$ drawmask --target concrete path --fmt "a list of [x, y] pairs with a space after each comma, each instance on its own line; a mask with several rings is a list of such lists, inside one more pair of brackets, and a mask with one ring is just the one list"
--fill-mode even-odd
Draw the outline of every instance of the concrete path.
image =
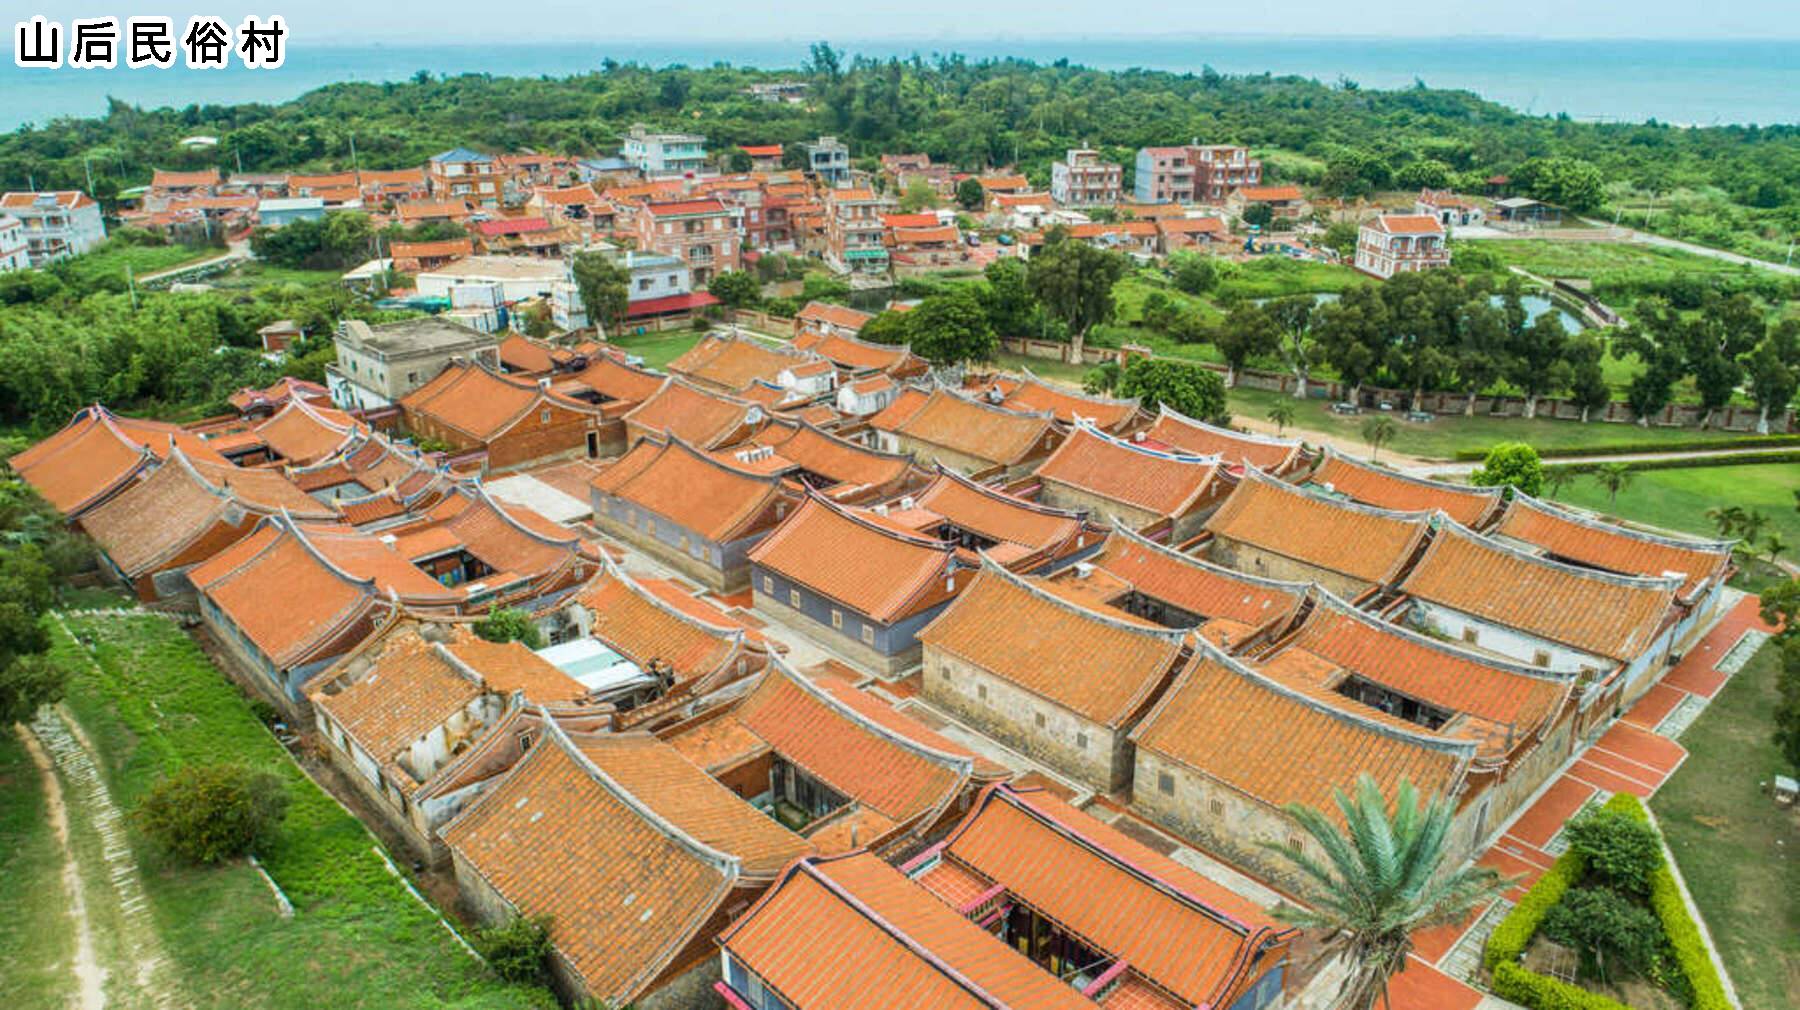
[[240, 241], [229, 243], [226, 253], [207, 259], [188, 263], [137, 277], [135, 283], [148, 285], [166, 279], [177, 278], [188, 273], [248, 260], [252, 258], [247, 241]]
[[[1579, 465], [1615, 462], [1631, 462], [1669, 460], [1699, 460], [1720, 456], [1766, 456], [1795, 452], [1796, 446], [1754, 447], [1750, 448], [1690, 451], [1647, 452], [1583, 456], [1547, 457], [1542, 461], [1548, 465]], [[1483, 464], [1479, 461], [1468, 461], [1435, 463], [1398, 456], [1387, 456], [1390, 462], [1399, 469], [1418, 476], [1465, 476]]]
[[1800, 267], [1767, 261], [1724, 250], [1717, 249], [1633, 229], [1624, 229], [1623, 240], [1640, 244], [1672, 249], [1704, 257], [1736, 264], [1755, 267], [1790, 276], [1800, 276]]

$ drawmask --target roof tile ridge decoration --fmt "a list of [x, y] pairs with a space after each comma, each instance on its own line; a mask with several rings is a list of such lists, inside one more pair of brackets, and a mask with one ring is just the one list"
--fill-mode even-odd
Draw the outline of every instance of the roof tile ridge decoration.
[[940, 392], [952, 398], [988, 411], [1006, 416], [1042, 420], [1047, 423], [1054, 423], [1055, 418], [1054, 411], [1022, 411], [987, 402], [981, 397], [970, 396], [938, 380], [934, 372], [933, 377], [937, 384], [934, 394]]
[[1302, 447], [1304, 443], [1299, 439], [1287, 439], [1260, 433], [1246, 432], [1209, 423], [1183, 414], [1165, 404], [1160, 404], [1159, 417], [1168, 417], [1185, 424], [1223, 436], [1246, 441], [1292, 449]]
[[1300, 496], [1328, 507], [1340, 508], [1380, 518], [1409, 523], [1431, 524], [1440, 521], [1454, 525], [1454, 521], [1437, 509], [1407, 510], [1393, 510], [1351, 500], [1338, 499], [1310, 493], [1296, 486], [1266, 473], [1246, 461], [1243, 466], [1243, 479], [1250, 480], [1279, 489], [1286, 493]]
[[1379, 467], [1369, 462], [1339, 451], [1327, 444], [1322, 447], [1322, 452], [1326, 460], [1337, 460], [1355, 468], [1379, 476], [1398, 480], [1422, 487], [1440, 490], [1456, 494], [1488, 497], [1498, 504], [1506, 490], [1504, 486], [1486, 487], [1456, 484]]
[[792, 682], [804, 692], [843, 718], [909, 752], [957, 772], [962, 779], [966, 780], [972, 775], [975, 758], [943, 751], [914, 739], [882, 723], [864, 715], [801, 675], [776, 654], [771, 653], [769, 665], [775, 672]]
[[1226, 464], [1226, 460], [1219, 454], [1198, 453], [1177, 448], [1158, 449], [1107, 433], [1094, 425], [1088, 418], [1076, 418], [1071, 428], [1098, 438], [1114, 446], [1127, 449], [1151, 457], [1181, 463], [1199, 464], [1217, 467]]
[[981, 573], [984, 577], [991, 574], [1039, 599], [1046, 601], [1077, 616], [1145, 638], [1160, 639], [1179, 649], [1189, 636], [1187, 629], [1170, 629], [1149, 626], [1090, 609], [1074, 601], [1035, 585], [1023, 576], [1013, 573], [987, 556], [983, 550]]
[[[736, 856], [713, 848], [684, 830], [626, 789], [586, 756], [568, 737], [566, 732], [542, 705], [533, 707], [546, 726], [549, 736], [585, 771], [617, 799], [678, 844], [687, 849], [696, 857], [719, 870], [725, 876], [720, 892], [730, 888], [740, 874], [740, 860]], [[703, 915], [709, 910], [701, 909]]]
[[376, 597], [383, 596], [374, 577], [361, 580], [335, 563], [301, 531], [299, 523], [293, 519], [287, 508], [282, 508], [279, 517], [271, 517], [271, 521], [275, 521], [302, 546], [305, 551], [328, 570], [349, 584], [363, 588]]
[[[114, 413], [103, 405], [95, 404], [91, 409], [95, 412], [91, 416], [125, 446], [135, 448], [141, 456], [151, 460], [160, 459], [147, 442], [140, 442], [128, 435], [118, 427]], [[170, 444], [174, 445], [173, 434], [169, 434]]]
[[1064, 396], [1095, 404], [1110, 405], [1128, 405], [1134, 408], [1141, 407], [1141, 397], [1117, 398], [1096, 394], [1052, 384], [1040, 378], [1027, 366], [1021, 366], [1021, 371], [1025, 377], [1025, 382], [1039, 387], [1055, 395]]
[[664, 448], [664, 452], [677, 448], [712, 467], [731, 475], [750, 479], [778, 491], [782, 485], [782, 480], [779, 476], [740, 469], [690, 444], [672, 432], [665, 432], [668, 442]]
[[1666, 589], [1677, 594], [1685, 581], [1685, 576], [1633, 576], [1560, 562], [1508, 544], [1501, 540], [1482, 535], [1458, 524], [1445, 515], [1438, 531], [1440, 536], [1448, 533], [1516, 558], [1579, 578], [1592, 579], [1627, 588], [1644, 589]]
[[485, 504], [500, 516], [505, 524], [533, 539], [548, 546], [563, 548], [579, 546], [581, 537], [572, 531], [567, 539], [555, 539], [547, 534], [528, 527], [510, 514], [507, 509], [489, 495], [480, 479], [477, 477], [470, 492], [480, 501]]
[[894, 526], [872, 522], [849, 507], [838, 504], [809, 486], [807, 490], [807, 500], [816, 502], [836, 514], [864, 528], [898, 541], [939, 551], [947, 559], [953, 557], [957, 549], [954, 544], [907, 531]]
[[[1052, 517], [1069, 519], [1081, 523], [1087, 522], [1091, 514], [1086, 510], [1059, 508], [1019, 497], [982, 484], [939, 463], [933, 463], [938, 476], [947, 478], [953, 482], [987, 499], [1002, 505]], [[917, 500], [931, 489], [927, 486], [911, 496]]]
[[1382, 634], [1393, 634], [1411, 643], [1426, 647], [1452, 658], [1557, 685], [1566, 686], [1578, 680], [1577, 674], [1554, 671], [1521, 663], [1495, 654], [1476, 653], [1462, 648], [1454, 643], [1423, 634], [1396, 622], [1383, 621], [1368, 612], [1360, 610], [1322, 586], [1315, 584], [1310, 589], [1315, 604], [1347, 617]]
[[745, 629], [712, 624], [675, 606], [644, 587], [623, 568], [603, 552], [601, 553], [603, 575], [614, 578], [636, 596], [668, 614], [690, 625], [741, 644], [747, 640]]
[[242, 501], [228, 482], [223, 486], [215, 484], [197, 469], [181, 448], [171, 440], [169, 454], [161, 465], [176, 464], [196, 483], [216, 498], [221, 499], [219, 508], [223, 509], [229, 503], [236, 503], [247, 510], [261, 514], [270, 514], [266, 510]]
[[1606, 522], [1594, 515], [1559, 506], [1515, 490], [1512, 497], [1514, 504], [1554, 519], [1568, 521], [1599, 532], [1619, 535], [1646, 543], [1678, 549], [1700, 552], [1730, 552], [1734, 546], [1742, 541], [1738, 539], [1718, 540], [1664, 535], [1660, 533]]
[[1201, 569], [1228, 579], [1250, 583], [1302, 597], [1318, 584], [1310, 581], [1292, 581], [1244, 572], [1218, 565], [1199, 557], [1187, 554], [1167, 545], [1151, 540], [1132, 530], [1115, 518], [1111, 522], [1113, 535], [1121, 535], [1128, 542], [1180, 563]]
[[843, 438], [817, 426], [804, 417], [796, 416], [792, 418], [771, 418], [773, 424], [783, 424], [792, 423], [803, 429], [828, 440], [832, 443], [865, 456], [898, 462], [913, 463], [916, 457], [913, 452], [889, 452]]
[[[280, 543], [281, 536], [277, 535], [234, 567], [203, 585], [196, 585], [197, 589], [203, 590], [219, 584], [235, 577], [249, 568]], [[262, 518], [254, 528], [239, 541], [241, 543], [253, 537], [265, 524], [279, 529], [283, 529], [280, 520], [281, 516], [271, 515]], [[211, 559], [196, 568], [209, 564]]]
[[[1347, 708], [1340, 708], [1289, 686], [1233, 657], [1200, 635], [1194, 635], [1195, 660], [1163, 697], [1165, 701], [1178, 691], [1189, 670], [1202, 661], [1212, 661], [1243, 678], [1299, 704], [1339, 720], [1352, 723], [1371, 732], [1447, 754], [1461, 759], [1465, 768], [1474, 757], [1479, 746], [1476, 740], [1412, 732], [1378, 721]], [[1154, 712], [1140, 724], [1140, 728], [1151, 724]]]
[[357, 426], [353, 421], [350, 425], [341, 425], [323, 416], [318, 409], [308, 402], [305, 397], [292, 396], [284, 409], [298, 409], [312, 419], [328, 429], [350, 435], [356, 434]]

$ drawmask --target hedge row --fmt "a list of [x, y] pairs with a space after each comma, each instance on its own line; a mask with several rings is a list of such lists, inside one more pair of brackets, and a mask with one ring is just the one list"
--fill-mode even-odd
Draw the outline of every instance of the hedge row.
[[1493, 991], [1495, 995], [1533, 1010], [1633, 1010], [1630, 1007], [1602, 994], [1596, 993], [1551, 977], [1532, 972], [1515, 962], [1505, 962], [1493, 970]]
[[[1697, 437], [1666, 442], [1649, 443], [1637, 442], [1599, 444], [1538, 449], [1540, 457], [1546, 459], [1568, 456], [1628, 455], [1637, 453], [1724, 450], [1789, 446], [1800, 446], [1800, 434], [1773, 434], [1724, 437]], [[1483, 461], [1487, 450], [1457, 450], [1453, 458], [1460, 461]]]
[[[1655, 470], [1800, 462], [1800, 448], [1789, 451], [1756, 453], [1748, 452], [1722, 453], [1706, 456], [1664, 459], [1625, 461], [1624, 465], [1633, 472]], [[1595, 464], [1552, 464], [1550, 468], [1583, 471]]]
[[[1651, 876], [1650, 903], [1674, 952], [1678, 964], [1692, 987], [1694, 994], [1691, 1010], [1732, 1010], [1732, 1006], [1697, 924], [1690, 914], [1667, 858]], [[1623, 812], [1642, 822], [1649, 823], [1648, 812], [1636, 797], [1626, 793], [1621, 793], [1610, 799], [1606, 807]]]
[[1571, 849], [1557, 858], [1550, 869], [1533, 885], [1489, 936], [1484, 951], [1484, 965], [1498, 977], [1500, 965], [1515, 965], [1545, 917], [1562, 898], [1568, 889], [1581, 879], [1585, 871], [1585, 857]]

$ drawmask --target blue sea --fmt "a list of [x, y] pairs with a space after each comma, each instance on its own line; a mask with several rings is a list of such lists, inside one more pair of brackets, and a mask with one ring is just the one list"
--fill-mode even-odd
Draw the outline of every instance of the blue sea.
[[[1206, 66], [1231, 74], [1298, 74], [1330, 83], [1345, 77], [1367, 88], [1405, 88], [1420, 80], [1431, 86], [1464, 89], [1530, 114], [1567, 114], [1578, 119], [1708, 125], [1800, 123], [1800, 46], [1793, 40], [1690, 41], [1550, 40], [1499, 37], [1422, 39], [1230, 36], [1213, 38], [939, 39], [833, 40], [838, 49], [880, 57], [957, 52], [970, 58], [1017, 57], [1045, 63], [1062, 59], [1100, 69], [1142, 68], [1197, 72]], [[794, 68], [806, 58], [807, 40], [558, 42], [545, 44], [357, 45], [309, 44], [304, 37], [291, 40], [285, 66], [275, 71], [226, 70], [38, 70], [0, 64], [0, 130], [59, 117], [101, 115], [110, 96], [145, 107], [253, 101], [279, 102], [333, 81], [402, 81], [417, 72], [563, 76], [595, 70], [604, 58], [643, 64], [705, 66], [720, 62], [763, 68]]]

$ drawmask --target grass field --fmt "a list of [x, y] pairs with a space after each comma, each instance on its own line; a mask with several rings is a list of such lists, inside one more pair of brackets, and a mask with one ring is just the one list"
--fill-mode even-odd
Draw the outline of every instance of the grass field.
[[61, 853], [47, 817], [46, 800], [38, 771], [15, 732], [9, 727], [0, 733], [0, 959], [8, 967], [0, 973], [0, 1005], [13, 1010], [60, 1010], [67, 1005], [67, 953], [73, 946], [72, 924], [65, 913]]
[[623, 333], [609, 337], [609, 342], [626, 349], [631, 353], [642, 356], [646, 365], [652, 368], [661, 369], [698, 343], [704, 334], [690, 329], [675, 329], [664, 331], [652, 331], [644, 333]]
[[1735, 505], [1748, 511], [1759, 510], [1770, 519], [1766, 533], [1777, 531], [1790, 546], [1789, 561], [1800, 548], [1800, 512], [1796, 512], [1794, 492], [1800, 489], [1800, 465], [1787, 462], [1749, 465], [1648, 470], [1633, 472], [1631, 485], [1620, 493], [1616, 504], [1609, 502], [1607, 493], [1590, 476], [1578, 475], [1558, 494], [1558, 500], [1666, 528], [1711, 536], [1718, 534], [1715, 526], [1705, 517], [1708, 508]]
[[179, 245], [140, 245], [111, 241], [87, 253], [57, 265], [56, 270], [84, 287], [105, 287], [123, 291], [126, 285], [125, 273], [128, 265], [136, 278], [189, 263], [221, 256], [226, 250], [213, 247], [195, 248]]
[[1755, 269], [1679, 250], [1632, 243], [1593, 241], [1562, 241], [1546, 239], [1498, 239], [1480, 241], [1480, 248], [1494, 253], [1506, 266], [1517, 266], [1540, 276], [1552, 278], [1582, 278], [1601, 282], [1637, 271], [1649, 275], [1664, 276], [1676, 273], [1729, 274]]
[[[501, 984], [456, 945], [430, 912], [411, 897], [373, 851], [374, 840], [357, 821], [292, 764], [237, 691], [174, 623], [151, 617], [69, 618], [72, 632], [93, 642], [98, 668], [82, 659], [80, 644], [58, 631], [53, 654], [73, 672], [67, 704], [94, 743], [115, 801], [127, 810], [173, 768], [185, 763], [231, 761], [269, 770], [286, 780], [291, 803], [280, 836], [262, 860], [297, 909], [293, 918], [279, 918], [267, 887], [246, 863], [204, 870], [170, 864], [134, 832], [132, 839], [160, 937], [190, 1007], [246, 1008], [397, 1007], [480, 1010], [554, 1006], [546, 990]], [[11, 946], [0, 953], [9, 963], [17, 960]]]
[[1720, 952], [1745, 1008], [1800, 1006], [1800, 881], [1800, 834], [1794, 812], [1775, 806], [1757, 785], [1783, 769], [1771, 738], [1770, 714], [1777, 702], [1776, 678], [1780, 659], [1774, 648], [1765, 647], [1724, 688], [1681, 739], [1690, 756], [1650, 803]]

